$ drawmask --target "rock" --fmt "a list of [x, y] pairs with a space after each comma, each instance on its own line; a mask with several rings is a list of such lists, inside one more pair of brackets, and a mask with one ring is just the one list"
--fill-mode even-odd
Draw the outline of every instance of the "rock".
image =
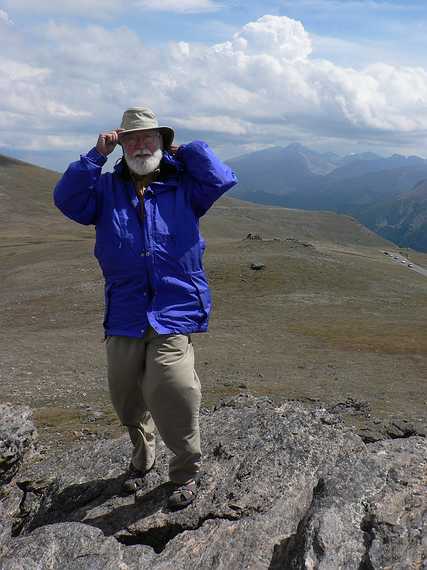
[[256, 271], [265, 269], [265, 264], [259, 263], [251, 263], [250, 268], [251, 269]]
[[64, 523], [51, 525], [37, 529], [28, 536], [20, 537], [13, 541], [6, 556], [1, 561], [1, 570], [32, 570], [41, 569], [82, 570], [125, 570], [151, 568], [150, 563], [154, 553], [150, 548], [142, 546], [125, 547], [112, 537], [105, 537], [100, 529], [80, 523]]
[[387, 431], [388, 435], [392, 438], [396, 438], [409, 437], [415, 435], [417, 435], [417, 431], [415, 427], [410, 423], [405, 420], [395, 420], [391, 422], [387, 427]]
[[368, 415], [371, 410], [369, 403], [367, 401], [361, 400], [360, 401], [350, 397], [344, 402], [339, 402], [327, 408], [331, 413], [347, 414], [354, 415]]
[[421, 438], [412, 438], [411, 440], [385, 441], [368, 446], [366, 454], [346, 458], [342, 463], [335, 466], [325, 479], [320, 480], [314, 492], [312, 504], [301, 522], [295, 535], [282, 543], [281, 548], [277, 553], [276, 564], [271, 568], [315, 568], [320, 570], [341, 569], [364, 569], [368, 570], [423, 568], [423, 517], [425, 510], [425, 465], [419, 458], [426, 458], [426, 440]]
[[19, 520], [20, 512], [20, 506], [24, 493], [15, 485], [4, 485], [0, 491], [0, 557], [1, 557], [5, 549], [6, 544], [8, 543], [12, 535], [13, 529], [13, 525]]
[[291, 244], [297, 246], [301, 246], [305, 247], [314, 248], [313, 244], [306, 242], [301, 241], [296, 238], [291, 238], [293, 237], [289, 238], [286, 238], [285, 242], [286, 241]]
[[381, 428], [381, 426], [366, 425], [361, 427], [357, 431], [358, 435], [360, 436], [365, 443], [372, 443], [383, 440], [387, 438], [387, 434]]
[[32, 414], [31, 409], [25, 406], [13, 407], [7, 404], [0, 404], [0, 485], [9, 482], [17, 472], [23, 460], [24, 456], [34, 450], [34, 446], [37, 438], [37, 432], [32, 420]]
[[87, 421], [91, 423], [98, 421], [98, 420], [103, 418], [106, 415], [102, 412], [98, 411], [92, 411], [91, 416], [90, 414], [87, 418]]
[[0, 566], [6, 570], [33, 568], [68, 569], [99, 568], [175, 570], [247, 568], [340, 570], [345, 569], [416, 568], [421, 556], [422, 479], [427, 459], [426, 440], [417, 436], [366, 445], [334, 415], [320, 407], [312, 409], [299, 402], [289, 401], [279, 406], [267, 399], [243, 395], [222, 401], [213, 411], [202, 410], [200, 421], [204, 446], [203, 466], [197, 498], [191, 506], [178, 512], [169, 512], [164, 504], [171, 488], [166, 484], [169, 453], [159, 441], [155, 468], [147, 475], [145, 488], [136, 496], [120, 496], [120, 486], [130, 453], [130, 445], [126, 437], [82, 444], [63, 456], [53, 455], [36, 464], [25, 464], [16, 481], [22, 494], [18, 513], [10, 513], [18, 535], [6, 541]]
[[425, 423], [419, 421], [416, 425], [405, 420], [398, 420], [388, 421], [373, 417], [369, 414], [360, 413], [356, 412], [343, 412], [344, 414], [348, 413], [352, 416], [360, 415], [364, 416], [362, 424], [355, 428], [356, 433], [362, 438], [365, 443], [372, 443], [388, 439], [393, 439], [408, 438], [414, 436], [426, 437], [426, 428]]
[[99, 419], [103, 418], [105, 415], [105, 413], [100, 411], [94, 411], [92, 415], [92, 417], [96, 419], [96, 420]]

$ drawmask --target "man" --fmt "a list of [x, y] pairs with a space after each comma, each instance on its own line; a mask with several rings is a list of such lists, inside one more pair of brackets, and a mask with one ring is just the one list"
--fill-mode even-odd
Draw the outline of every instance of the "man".
[[[120, 420], [128, 429], [133, 446], [132, 457], [123, 488], [131, 493], [142, 486], [144, 475], [153, 467], [155, 460], [154, 425], [173, 454], [168, 473], [173, 486], [167, 503], [172, 508], [182, 508], [194, 501], [201, 458], [198, 416], [201, 396], [199, 379], [194, 369], [194, 356], [190, 333], [207, 331], [211, 300], [202, 262], [205, 245], [199, 231], [199, 219], [222, 194], [237, 183], [234, 173], [218, 159], [204, 142], [197, 141], [177, 147], [173, 146], [174, 132], [171, 128], [159, 126], [155, 114], [148, 108], [131, 108], [124, 113], [120, 129], [100, 134], [95, 148], [69, 166], [54, 190], [54, 203], [66, 216], [82, 224], [94, 224], [96, 228], [95, 254], [105, 277], [105, 330], [109, 385], [112, 402]], [[118, 143], [122, 146], [123, 156], [112, 173], [101, 174], [102, 167]]]

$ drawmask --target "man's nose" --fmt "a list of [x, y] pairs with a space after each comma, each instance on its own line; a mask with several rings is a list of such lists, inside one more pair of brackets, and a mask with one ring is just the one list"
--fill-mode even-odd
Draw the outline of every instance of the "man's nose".
[[147, 142], [145, 138], [138, 138], [135, 143], [135, 148], [140, 149], [146, 148], [147, 146]]

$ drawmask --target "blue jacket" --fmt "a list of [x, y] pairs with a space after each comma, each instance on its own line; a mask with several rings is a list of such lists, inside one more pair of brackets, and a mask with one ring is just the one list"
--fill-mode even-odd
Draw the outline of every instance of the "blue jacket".
[[122, 158], [113, 173], [100, 174], [106, 158], [94, 149], [70, 165], [56, 186], [54, 192], [54, 203], [66, 216], [82, 224], [94, 224], [96, 228], [95, 252], [105, 279], [105, 334], [135, 337], [142, 337], [150, 324], [159, 334], [206, 332], [211, 308], [211, 297], [202, 263], [205, 245], [199, 230], [199, 219], [222, 194], [236, 184], [237, 180], [230, 168], [221, 162], [203, 141], [196, 141], [180, 146], [175, 158], [165, 151], [161, 171], [167, 170], [168, 174], [159, 181], [154, 182], [146, 189], [143, 202], [144, 216], [140, 213], [141, 205], [132, 180], [125, 176], [127, 169]]

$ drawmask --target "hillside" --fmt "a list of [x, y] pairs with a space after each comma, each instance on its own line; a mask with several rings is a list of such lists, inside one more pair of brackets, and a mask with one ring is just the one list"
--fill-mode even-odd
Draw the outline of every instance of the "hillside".
[[202, 228], [206, 237], [213, 239], [235, 239], [240, 240], [250, 233], [259, 234], [268, 239], [277, 238], [283, 239], [292, 238], [313, 243], [322, 244], [326, 247], [334, 245], [340, 245], [374, 247], [382, 248], [391, 246], [391, 244], [349, 216], [343, 216], [330, 212], [308, 211], [285, 208], [278, 208], [253, 204], [224, 196], [218, 202], [212, 209], [209, 215], [202, 222]]
[[[277, 210], [271, 207], [260, 207], [253, 204], [224, 196], [213, 209], [211, 215], [203, 221], [204, 232], [208, 238], [241, 238], [252, 232], [272, 237], [292, 237], [317, 241], [329, 241], [333, 243], [351, 243], [370, 246], [385, 247], [384, 241], [352, 219], [325, 212], [307, 212], [285, 209]], [[69, 221], [53, 206], [52, 191], [60, 174], [0, 155], [0, 197], [2, 204], [0, 212], [1, 219], [0, 235], [3, 240], [40, 240], [93, 239], [94, 233], [91, 227], [80, 226]]]
[[70, 239], [93, 235], [92, 231], [82, 231], [82, 228], [72, 227], [68, 224], [64, 227], [64, 217], [53, 207], [52, 196], [52, 190], [59, 177], [57, 172], [38, 167], [21, 161], [0, 155], [0, 236], [3, 243], [39, 240]]
[[[381, 250], [394, 250], [392, 245], [351, 218], [330, 213], [263, 207], [224, 196], [202, 221], [202, 230], [207, 242], [206, 267], [213, 293], [214, 306], [209, 335], [193, 335], [197, 353], [197, 368], [202, 381], [205, 405], [217, 402], [219, 398], [243, 391], [280, 398], [319, 399], [330, 404], [350, 399], [370, 401], [372, 412], [386, 418], [409, 418], [416, 423], [425, 415], [421, 382], [427, 371], [427, 344], [424, 326], [427, 318], [426, 278], [390, 261]], [[51, 191], [58, 174], [15, 162], [0, 167], [2, 202], [8, 204], [8, 214], [2, 219], [0, 258], [0, 291], [2, 298], [2, 326], [0, 332], [0, 377], [5, 401], [32, 405], [43, 442], [58, 446], [92, 437], [116, 435], [122, 431], [110, 406], [105, 377], [105, 358], [101, 325], [103, 317], [103, 280], [93, 254], [93, 228], [82, 227], [62, 217], [51, 204]], [[427, 256], [416, 254], [418, 263], [427, 267]], [[265, 264], [263, 271], [250, 270], [251, 263]], [[259, 234], [262, 239], [247, 239], [248, 234]]]
[[360, 217], [365, 224], [384, 237], [404, 247], [409, 247], [414, 243], [420, 251], [427, 251], [427, 181], [425, 180], [418, 183], [412, 191], [400, 195], [396, 198], [385, 202], [381, 202], [364, 209], [360, 213]]
[[325, 177], [314, 186], [310, 185], [301, 186], [298, 191], [287, 197], [284, 205], [294, 208], [329, 210], [358, 216], [361, 208], [382, 201], [387, 201], [400, 194], [411, 190], [416, 183], [427, 177], [427, 165], [411, 167], [403, 167], [367, 173], [347, 178], [335, 177], [333, 173]]

